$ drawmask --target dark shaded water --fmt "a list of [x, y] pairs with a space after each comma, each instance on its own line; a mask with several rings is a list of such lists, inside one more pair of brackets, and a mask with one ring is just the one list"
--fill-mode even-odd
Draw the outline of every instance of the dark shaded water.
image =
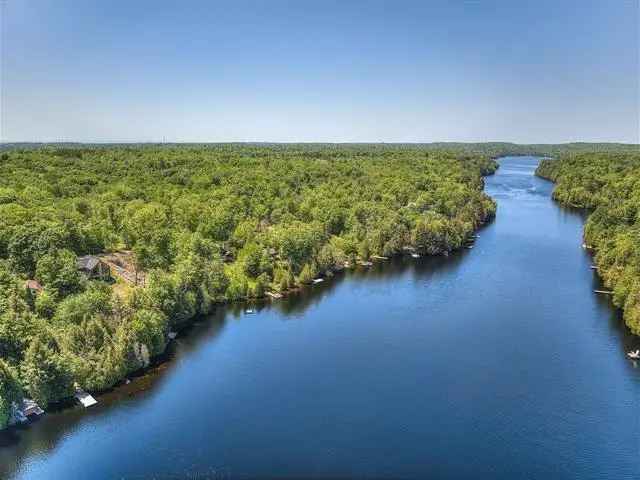
[[23, 479], [148, 478], [290, 476], [541, 479], [640, 479], [640, 370], [624, 358], [624, 351], [639, 343], [624, 330], [618, 314], [593, 289], [598, 283], [591, 270], [589, 256], [581, 248], [582, 216], [562, 209], [550, 201], [551, 184], [532, 176], [537, 158], [503, 158], [498, 174], [487, 179], [486, 191], [499, 202], [497, 221], [482, 230], [475, 247], [452, 257], [390, 262], [366, 272], [352, 272], [249, 315], [229, 310], [199, 325], [177, 341], [173, 360], [160, 370], [99, 399], [101, 404], [90, 411], [75, 409], [48, 415], [29, 427], [0, 437], [0, 477]]

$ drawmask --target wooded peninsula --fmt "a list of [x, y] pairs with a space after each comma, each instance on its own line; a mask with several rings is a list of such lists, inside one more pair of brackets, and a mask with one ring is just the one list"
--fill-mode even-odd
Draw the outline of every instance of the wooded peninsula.
[[72, 396], [77, 388], [94, 392], [110, 388], [163, 352], [172, 333], [224, 302], [278, 295], [376, 256], [386, 257], [408, 252], [418, 255], [440, 255], [462, 247], [477, 228], [495, 214], [495, 202], [483, 193], [483, 177], [498, 168], [491, 155], [430, 147], [343, 145], [229, 145], [80, 147], [58, 146], [6, 149], [0, 158], [0, 414], [0, 427], [7, 426], [13, 406], [28, 396], [44, 408]]

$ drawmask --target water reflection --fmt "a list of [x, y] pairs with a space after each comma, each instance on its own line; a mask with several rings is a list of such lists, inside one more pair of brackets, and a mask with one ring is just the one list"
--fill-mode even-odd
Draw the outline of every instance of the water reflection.
[[[305, 311], [317, 305], [344, 281], [371, 282], [385, 282], [409, 273], [416, 279], [431, 280], [438, 275], [453, 271], [458, 268], [469, 251], [462, 250], [445, 257], [423, 257], [415, 260], [407, 256], [376, 262], [370, 267], [358, 267], [338, 273], [319, 284], [305, 287], [282, 299], [240, 303], [218, 307], [213, 314], [197, 320], [182, 330], [176, 340], [172, 342], [164, 355], [156, 361], [152, 367], [129, 377], [130, 384], [122, 383], [97, 397], [99, 404], [91, 409], [84, 409], [74, 405], [68, 405], [63, 409], [48, 411], [46, 415], [26, 425], [20, 425], [0, 432], [0, 478], [9, 478], [25, 459], [39, 457], [55, 450], [59, 442], [72, 435], [88, 420], [93, 421], [110, 415], [116, 410], [144, 409], [151, 401], [175, 368], [182, 362], [188, 361], [188, 357], [206, 344], [214, 344], [230, 320], [244, 321], [247, 316], [252, 317], [274, 310], [284, 320], [303, 319]], [[248, 315], [244, 312], [248, 308], [255, 308], [256, 314]]]

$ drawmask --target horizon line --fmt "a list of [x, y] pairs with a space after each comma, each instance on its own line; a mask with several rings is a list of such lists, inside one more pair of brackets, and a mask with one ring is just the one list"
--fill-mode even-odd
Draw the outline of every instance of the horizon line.
[[620, 141], [596, 141], [576, 140], [557, 142], [520, 142], [496, 140], [476, 141], [456, 141], [448, 140], [426, 141], [271, 141], [267, 140], [195, 141], [135, 141], [129, 140], [119, 141], [115, 140], [105, 141], [48, 140], [44, 141], [22, 140], [18, 141], [6, 141], [0, 142], [1, 146], [30, 144], [35, 145], [62, 145], [67, 144], [80, 145], [197, 145], [259, 144], [270, 145], [422, 145], [445, 144], [460, 144], [464, 145], [485, 144], [539, 145], [599, 144], [606, 144], [636, 146], [640, 146], [640, 140], [636, 143]]

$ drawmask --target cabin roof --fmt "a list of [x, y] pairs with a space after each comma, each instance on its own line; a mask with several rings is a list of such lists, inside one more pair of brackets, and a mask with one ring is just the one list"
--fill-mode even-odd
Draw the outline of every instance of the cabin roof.
[[98, 257], [91, 255], [82, 256], [77, 258], [77, 268], [81, 270], [92, 271], [97, 266], [100, 261]]
[[25, 287], [26, 288], [31, 290], [42, 291], [43, 289], [42, 285], [36, 280], [30, 279], [26, 280], [24, 285]]

